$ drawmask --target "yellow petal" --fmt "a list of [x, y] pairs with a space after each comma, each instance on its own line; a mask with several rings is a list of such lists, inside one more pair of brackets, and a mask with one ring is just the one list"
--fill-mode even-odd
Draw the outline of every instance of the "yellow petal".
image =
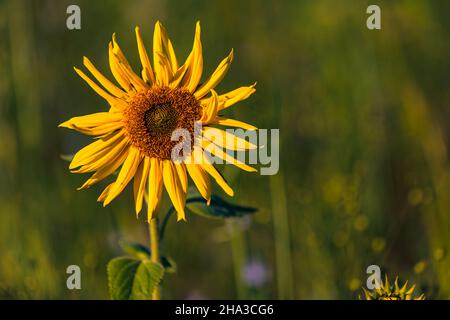
[[[219, 110], [222, 110], [227, 108], [233, 105], [238, 102], [246, 99], [257, 90], [255, 89], [256, 83], [250, 86], [244, 86], [231, 91], [221, 95], [220, 94], [218, 98], [219, 102]], [[206, 99], [202, 99], [201, 102], [202, 104], [208, 102], [204, 100], [210, 99], [208, 98]]]
[[257, 128], [256, 127], [252, 125], [238, 120], [227, 118], [216, 116], [211, 122], [211, 124], [215, 124], [232, 127], [236, 127], [241, 128], [245, 130], [257, 130]]
[[221, 147], [231, 150], [243, 151], [244, 150], [254, 149], [258, 147], [257, 146], [247, 141], [246, 140], [226, 131], [217, 128], [209, 127], [203, 127], [202, 131], [203, 133], [203, 138], [212, 142]]
[[106, 198], [108, 195], [111, 188], [114, 184], [114, 182], [110, 184], [103, 190], [103, 191], [97, 199], [98, 202], [103, 202]]
[[113, 34], [112, 41], [113, 47], [112, 47], [114, 55], [113, 60], [115, 60], [116, 64], [122, 71], [125, 77], [127, 77], [129, 81], [133, 86], [135, 88], [139, 91], [140, 90], [144, 90], [148, 88], [148, 86], [132, 69], [128, 61], [117, 43], [115, 34]]
[[117, 179], [110, 191], [108, 195], [103, 204], [105, 206], [109, 204], [114, 198], [118, 196], [134, 176], [135, 173], [142, 159], [142, 156], [140, 152], [137, 148], [131, 147], [128, 154], [127, 158], [123, 164]]
[[226, 163], [235, 165], [237, 167], [248, 172], [255, 172], [258, 171], [254, 168], [249, 166], [235, 158], [230, 155], [222, 150], [221, 148], [217, 146], [213, 143], [206, 140], [202, 140], [202, 146], [206, 151], [211, 153], [213, 155], [225, 161]]
[[210, 77], [206, 80], [204, 84], [202, 85], [195, 91], [194, 96], [198, 99], [200, 99], [210, 91], [210, 90], [215, 88], [220, 82], [223, 78], [228, 70], [233, 60], [233, 50], [231, 50], [230, 54], [222, 61]]
[[210, 142], [206, 140], [202, 140], [202, 147], [212, 154], [213, 155], [223, 160], [228, 164], [232, 164], [248, 172], [255, 172], [258, 171], [254, 168], [236, 159], [227, 153], [222, 151], [222, 149], [211, 142]]
[[90, 177], [81, 187], [77, 188], [79, 190], [85, 189], [90, 187], [95, 184], [112, 174], [120, 167], [127, 157], [128, 153], [128, 148], [126, 148], [115, 158], [111, 161], [107, 163], [104, 167], [101, 168]]
[[73, 173], [82, 173], [91, 172], [99, 170], [107, 165], [108, 163], [113, 162], [128, 145], [129, 143], [128, 139], [124, 139], [118, 142], [114, 147], [110, 149], [99, 157], [94, 160], [83, 165], [79, 168], [71, 171]]
[[201, 165], [203, 169], [211, 175], [219, 185], [229, 196], [233, 196], [234, 194], [233, 190], [232, 189], [228, 184], [221, 174], [218, 172], [216, 168], [205, 159]]
[[161, 200], [162, 194], [162, 185], [163, 183], [161, 166], [161, 161], [155, 158], [150, 158], [150, 166], [148, 188], [148, 222], [155, 217]]
[[182, 87], [181, 83], [184, 78], [185, 78], [187, 70], [188, 70], [188, 63], [186, 63], [178, 69], [174, 74], [172, 80], [169, 85], [170, 88]]
[[174, 163], [170, 160], [164, 160], [162, 164], [163, 164], [163, 175], [164, 185], [175, 208], [177, 212], [177, 221], [181, 220], [185, 220], [185, 210], [184, 212], [186, 194], [183, 190], [183, 187], [176, 169]]
[[109, 61], [110, 69], [115, 79], [126, 92], [134, 92], [136, 91], [132, 85], [129, 79], [123, 71], [119, 66], [119, 63], [117, 58], [113, 50], [113, 44], [111, 41], [109, 44]]
[[84, 127], [92, 127], [107, 124], [113, 122], [121, 121], [123, 116], [119, 113], [105, 112], [98, 112], [100, 113], [89, 114], [84, 116], [74, 117], [65, 122], [60, 124], [59, 127], [64, 127], [68, 128], [73, 129], [74, 126], [83, 128]]
[[188, 182], [185, 164], [183, 163], [175, 163], [175, 167], [182, 187], [183, 192], [186, 193], [187, 191]]
[[207, 124], [211, 122], [211, 120], [215, 118], [217, 116], [218, 108], [218, 96], [216, 92], [212, 89], [211, 92], [212, 95], [207, 106], [203, 108], [203, 114], [200, 120], [203, 124]]
[[201, 38], [200, 40], [201, 32], [200, 23], [197, 21], [194, 42], [192, 50], [187, 59], [185, 63], [187, 69], [185, 73], [183, 78], [180, 83], [180, 86], [185, 87], [191, 92], [194, 92], [197, 87], [202, 75], [203, 69], [203, 60]]
[[171, 72], [169, 62], [166, 56], [161, 52], [155, 52], [155, 56], [158, 56], [159, 58], [157, 61], [158, 65], [154, 67], [156, 71], [157, 84], [160, 86], [167, 86], [172, 81], [172, 77], [173, 77]]
[[[163, 56], [167, 57], [169, 64], [171, 74], [175, 73], [178, 68], [178, 65], [175, 53], [171, 42], [169, 38], [166, 30], [162, 24], [158, 20], [155, 25], [154, 34], [153, 44], [154, 52], [162, 52]], [[154, 61], [155, 66], [157, 61]]]
[[175, 73], [178, 68], [178, 64], [174, 49], [172, 43], [170, 39], [168, 37], [167, 49], [167, 53], [169, 60], [171, 64], [173, 73]]
[[169, 53], [169, 40], [166, 32], [164, 28], [158, 20], [155, 25], [154, 31], [153, 42], [153, 54], [154, 64], [156, 76], [156, 81], [158, 85], [168, 85], [177, 69], [177, 66], [172, 65], [172, 59], [174, 59], [174, 54], [172, 46], [170, 46], [172, 51]]
[[101, 88], [84, 73], [79, 69], [75, 67], [74, 68], [74, 69], [79, 76], [85, 81], [86, 81], [91, 88], [99, 95], [106, 100], [112, 105], [121, 105], [120, 100], [121, 99], [116, 98], [109, 94]]
[[102, 136], [110, 133], [122, 128], [124, 123], [120, 122], [111, 122], [113, 123], [108, 123], [97, 126], [87, 127], [79, 127], [73, 124], [71, 125], [71, 129], [73, 129], [77, 131], [86, 135]]
[[189, 174], [192, 180], [193, 181], [202, 197], [209, 202], [211, 198], [211, 183], [209, 177], [205, 171], [201, 166], [202, 165], [194, 164], [186, 164], [186, 167]]
[[136, 214], [138, 215], [142, 208], [143, 199], [144, 197], [146, 184], [150, 169], [150, 158], [144, 156], [144, 158], [135, 174], [133, 186], [135, 205]]
[[100, 139], [88, 145], [77, 152], [74, 156], [70, 164], [69, 169], [73, 169], [96, 160], [101, 157], [108, 152], [116, 145], [117, 141], [123, 138], [125, 132], [121, 131]]
[[83, 64], [100, 83], [100, 84], [112, 94], [119, 98], [125, 95], [126, 93], [115, 85], [100, 72], [98, 70], [87, 57], [83, 57]]
[[143, 40], [141, 36], [139, 27], [136, 27], [135, 30], [138, 48], [139, 55], [142, 67], [143, 67], [142, 73], [144, 80], [150, 83], [150, 84], [154, 84], [155, 83], [155, 79], [152, 67], [151, 66], [149, 58]]

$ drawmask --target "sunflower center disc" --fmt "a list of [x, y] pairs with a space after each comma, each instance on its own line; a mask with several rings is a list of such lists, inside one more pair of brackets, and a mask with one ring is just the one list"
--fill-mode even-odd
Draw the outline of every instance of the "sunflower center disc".
[[194, 140], [194, 123], [201, 118], [202, 112], [202, 108], [199, 101], [188, 90], [181, 88], [153, 87], [145, 91], [137, 93], [128, 100], [128, 107], [123, 110], [123, 123], [128, 137], [132, 145], [137, 148], [146, 156], [170, 160], [172, 150], [180, 141], [172, 141], [172, 133], [177, 129], [186, 129], [191, 135], [191, 144]]
[[145, 125], [151, 135], [166, 134], [171, 132], [176, 129], [177, 121], [177, 115], [175, 109], [171, 105], [167, 104], [161, 105], [156, 105], [147, 110], [144, 115], [144, 119]]

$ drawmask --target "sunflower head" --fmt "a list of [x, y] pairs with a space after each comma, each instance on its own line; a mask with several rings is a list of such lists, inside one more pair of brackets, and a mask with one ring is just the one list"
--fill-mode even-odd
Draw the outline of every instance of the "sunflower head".
[[386, 275], [384, 283], [381, 281], [380, 288], [369, 291], [364, 288], [363, 287], [364, 295], [362, 299], [367, 300], [424, 300], [425, 296], [422, 294], [416, 297], [414, 294], [415, 284], [408, 288], [408, 281], [402, 286], [400, 287], [398, 283], [398, 276], [395, 280], [393, 286], [389, 283], [387, 275]]
[[[94, 173], [79, 189], [85, 189], [109, 177], [118, 170], [118, 175], [104, 190], [98, 199], [106, 205], [118, 196], [132, 180], [136, 213], [141, 212], [144, 200], [148, 203], [148, 220], [155, 215], [165, 188], [178, 214], [178, 220], [185, 219], [184, 210], [189, 176], [207, 202], [211, 199], [211, 176], [229, 196], [233, 196], [233, 191], [226, 181], [213, 165], [208, 156], [213, 155], [244, 170], [252, 172], [256, 170], [230, 156], [225, 150], [249, 150], [256, 146], [217, 127], [226, 126], [255, 130], [254, 126], [241, 121], [221, 116], [221, 111], [249, 97], [255, 90], [255, 85], [244, 86], [222, 94], [217, 93], [215, 89], [228, 71], [234, 56], [233, 50], [220, 63], [214, 72], [200, 84], [203, 71], [203, 59], [200, 26], [197, 22], [192, 50], [183, 64], [179, 64], [173, 45], [161, 23], [157, 22], [154, 30], [152, 56], [149, 55], [138, 27], [135, 29], [138, 53], [141, 64], [139, 72], [134, 71], [120, 47], [114, 33], [108, 47], [110, 70], [116, 82], [110, 80], [100, 72], [88, 58], [83, 58], [83, 63], [94, 79], [85, 74], [82, 70], [75, 68], [76, 73], [98, 94], [109, 104], [109, 109], [95, 113], [73, 118], [59, 125], [95, 137], [94, 141], [77, 152], [68, 168], [75, 173]], [[174, 161], [173, 150], [180, 141], [173, 138], [173, 133], [180, 128], [190, 135], [189, 147], [181, 160]], [[207, 148], [213, 141], [202, 138], [211, 135], [223, 138], [213, 142], [218, 148]], [[197, 123], [201, 125], [201, 138], [195, 131]]]

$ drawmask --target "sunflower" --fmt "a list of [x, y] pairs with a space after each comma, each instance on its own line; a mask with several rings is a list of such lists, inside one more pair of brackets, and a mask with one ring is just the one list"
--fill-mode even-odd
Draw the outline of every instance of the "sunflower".
[[[109, 45], [109, 67], [117, 83], [113, 83], [98, 70], [88, 58], [83, 57], [83, 64], [97, 82], [75, 67], [76, 73], [99, 95], [109, 103], [109, 110], [72, 118], [59, 125], [94, 137], [95, 141], [76, 152], [68, 168], [74, 173], [94, 173], [79, 189], [85, 189], [110, 176], [118, 170], [117, 178], [106, 187], [97, 200], [105, 206], [118, 196], [132, 180], [136, 214], [140, 214], [145, 199], [148, 205], [148, 221], [155, 216], [161, 199], [164, 186], [177, 212], [177, 220], [185, 220], [185, 203], [189, 176], [204, 199], [209, 203], [211, 196], [210, 175], [229, 196], [233, 196], [233, 190], [212, 163], [210, 154], [251, 173], [257, 170], [230, 156], [225, 150], [248, 150], [257, 146], [219, 128], [225, 126], [253, 130], [257, 128], [247, 123], [221, 116], [219, 112], [247, 98], [255, 92], [255, 84], [241, 87], [219, 95], [214, 89], [224, 77], [233, 59], [233, 49], [204, 82], [200, 84], [203, 68], [202, 46], [200, 36], [200, 23], [197, 22], [192, 50], [184, 63], [179, 65], [172, 43], [161, 23], [156, 21], [153, 38], [153, 66], [152, 66], [138, 26], [135, 30], [139, 57], [142, 66], [140, 76], [134, 72], [116, 40], [115, 33]], [[194, 135], [189, 150], [181, 160], [173, 161], [172, 150], [178, 142], [170, 139], [175, 129], [183, 129]], [[224, 138], [216, 140], [200, 139], [194, 133], [196, 123], [201, 123], [201, 137], [219, 136]], [[213, 152], [204, 152], [212, 142], [216, 147]]]
[[395, 280], [393, 286], [389, 283], [387, 275], [386, 275], [384, 284], [381, 280], [380, 287], [377, 289], [375, 289], [371, 292], [363, 288], [365, 300], [425, 300], [425, 296], [422, 294], [418, 296], [413, 296], [415, 284], [408, 288], [408, 281], [401, 287], [399, 286], [398, 281], [398, 276]]

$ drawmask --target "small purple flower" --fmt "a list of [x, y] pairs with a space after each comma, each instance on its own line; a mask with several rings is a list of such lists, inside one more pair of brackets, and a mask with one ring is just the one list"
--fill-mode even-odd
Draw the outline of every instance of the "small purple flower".
[[248, 286], [256, 288], [261, 286], [265, 284], [268, 280], [270, 275], [268, 270], [264, 263], [257, 259], [252, 259], [244, 266], [242, 276], [244, 281]]
[[204, 295], [201, 291], [194, 289], [190, 291], [186, 297], [186, 300], [207, 300], [208, 298], [208, 297]]

